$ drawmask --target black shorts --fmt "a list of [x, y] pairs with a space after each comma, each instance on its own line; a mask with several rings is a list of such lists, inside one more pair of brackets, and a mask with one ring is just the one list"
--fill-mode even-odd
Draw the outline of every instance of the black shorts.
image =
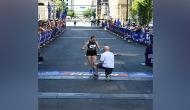
[[97, 56], [97, 51], [88, 51], [87, 49], [86, 56]]
[[105, 70], [105, 74], [106, 76], [112, 73], [112, 72], [114, 68], [109, 68], [103, 67], [102, 63], [99, 63], [97, 66], [97, 67]]

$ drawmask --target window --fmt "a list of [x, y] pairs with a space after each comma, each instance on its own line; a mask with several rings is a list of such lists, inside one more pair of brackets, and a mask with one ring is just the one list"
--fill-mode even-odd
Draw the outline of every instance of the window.
[[38, 3], [38, 6], [44, 6], [44, 3]]

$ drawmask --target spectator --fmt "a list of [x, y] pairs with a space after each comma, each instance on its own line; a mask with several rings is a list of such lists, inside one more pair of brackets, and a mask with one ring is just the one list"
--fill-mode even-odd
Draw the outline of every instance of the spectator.
[[76, 19], [74, 22], [74, 26], [76, 26]]
[[100, 26], [100, 20], [98, 18], [97, 22], [97, 26]]
[[146, 48], [145, 55], [145, 64], [148, 66], [153, 67], [153, 36], [152, 35], [150, 36], [151, 42]]

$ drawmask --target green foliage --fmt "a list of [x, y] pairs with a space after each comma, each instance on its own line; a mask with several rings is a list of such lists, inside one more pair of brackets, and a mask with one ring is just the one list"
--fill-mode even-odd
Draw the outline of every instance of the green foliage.
[[[153, 0], [134, 0], [133, 3], [132, 9], [131, 16], [134, 21], [138, 21], [139, 24], [144, 25], [148, 25], [152, 19], [153, 15], [153, 7], [152, 3], [153, 5]], [[138, 16], [138, 18], [135, 17]]]
[[68, 10], [67, 12], [67, 16], [70, 16], [72, 18], [76, 16], [75, 12], [73, 11], [75, 10]]
[[83, 12], [83, 16], [89, 18], [92, 16], [95, 18], [96, 14], [95, 10], [93, 10], [90, 8], [89, 8]]
[[140, 0], [134, 0], [132, 4], [132, 8], [130, 14], [130, 15], [132, 18], [134, 22], [138, 22], [137, 21], [136, 17], [138, 13], [138, 1]]
[[147, 11], [148, 9], [147, 14], [147, 23], [145, 24], [149, 24], [153, 18], [153, 0], [148, 0], [146, 1]]
[[56, 12], [58, 10], [63, 11], [66, 7], [65, 1], [63, 0], [55, 0], [55, 3], [56, 7], [55, 5]]
[[92, 12], [91, 15], [92, 16], [95, 18], [96, 18], [96, 11], [94, 10], [90, 11]]
[[91, 10], [89, 8], [83, 12], [83, 16], [88, 18], [91, 17]]

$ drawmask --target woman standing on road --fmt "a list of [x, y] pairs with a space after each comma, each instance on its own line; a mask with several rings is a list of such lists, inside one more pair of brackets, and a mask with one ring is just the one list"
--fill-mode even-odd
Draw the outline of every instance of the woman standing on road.
[[97, 58], [97, 49], [100, 49], [100, 47], [98, 43], [98, 41], [97, 41], [95, 36], [91, 36], [89, 40], [86, 42], [82, 48], [84, 50], [86, 50], [86, 54], [87, 60], [89, 64], [92, 69], [91, 68], [90, 73], [94, 73], [95, 71], [96, 65], [95, 65]]

